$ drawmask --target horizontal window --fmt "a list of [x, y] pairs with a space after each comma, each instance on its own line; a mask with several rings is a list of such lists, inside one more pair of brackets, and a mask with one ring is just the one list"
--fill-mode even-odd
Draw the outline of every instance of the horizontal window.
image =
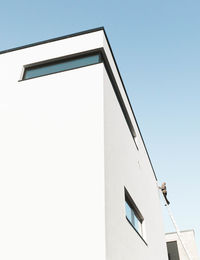
[[120, 106], [123, 113], [129, 129], [135, 143], [137, 150], [138, 148], [135, 140], [136, 134], [133, 126], [128, 112], [117, 83], [108, 60], [105, 52], [103, 48], [92, 50], [85, 53], [81, 53], [66, 57], [57, 58], [53, 60], [48, 60], [40, 62], [34, 64], [24, 65], [24, 69], [22, 78], [19, 81], [30, 79], [47, 75], [60, 72], [78, 68], [82, 67], [96, 64], [100, 63], [104, 63], [105, 68], [107, 72], [117, 98]]
[[23, 80], [29, 79], [37, 77], [51, 74], [55, 73], [69, 70], [73, 69], [90, 65], [93, 65], [102, 62], [102, 59], [100, 54], [92, 54], [86, 56], [62, 59], [55, 61], [46, 62], [42, 64], [33, 65], [29, 67], [27, 66], [24, 71]]
[[141, 214], [127, 190], [125, 188], [125, 207], [126, 217], [128, 221], [134, 229], [138, 232], [141, 237], [143, 237], [143, 223], [144, 219]]

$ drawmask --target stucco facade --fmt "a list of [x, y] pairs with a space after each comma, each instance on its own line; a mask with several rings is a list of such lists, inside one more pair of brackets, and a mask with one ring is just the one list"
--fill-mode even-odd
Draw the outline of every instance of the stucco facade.
[[[6, 51], [0, 53], [0, 66], [1, 70], [0, 81], [0, 190], [0, 260], [50, 259], [125, 260], [138, 259], [167, 260], [167, 253], [165, 242], [163, 224], [156, 178], [120, 75], [103, 28], [98, 29]], [[77, 54], [89, 55], [95, 51], [101, 53], [103, 61], [95, 64], [26, 80], [23, 80], [23, 74], [26, 67], [65, 57], [70, 59]], [[142, 230], [141, 234], [130, 224], [126, 215], [125, 204], [125, 188], [142, 215]]]

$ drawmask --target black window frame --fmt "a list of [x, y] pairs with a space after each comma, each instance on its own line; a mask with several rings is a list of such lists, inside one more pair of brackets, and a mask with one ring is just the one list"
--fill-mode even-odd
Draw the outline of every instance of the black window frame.
[[[54, 74], [72, 70], [85, 67], [90, 66], [104, 62], [103, 61], [103, 59], [101, 53], [97, 51], [89, 51], [91, 52], [86, 52], [75, 54], [64, 56], [56, 58], [43, 61], [25, 65], [24, 64], [22, 77], [20, 81], [22, 81], [34, 79], [36, 78], [48, 76]], [[25, 78], [26, 74], [27, 71], [29, 70], [46, 67], [53, 65], [59, 64], [59, 63], [78, 60], [84, 58], [85, 58], [97, 55], [99, 56], [99, 61], [94, 63], [78, 66], [71, 68], [53, 72], [48, 73], [41, 75]]]
[[137, 206], [136, 205], [130, 194], [127, 190], [125, 186], [124, 189], [125, 204], [126, 202], [130, 208], [134, 213], [134, 214], [141, 226], [141, 234], [134, 225], [129, 219], [126, 214], [126, 209], [125, 212], [126, 219], [131, 226], [136, 232], [147, 246], [149, 246], [148, 245], [144, 238], [144, 218], [141, 213]]
[[175, 259], [176, 257], [176, 260], [180, 260], [179, 250], [177, 240], [172, 240], [174, 241], [167, 241], [166, 243], [168, 255], [169, 260]]

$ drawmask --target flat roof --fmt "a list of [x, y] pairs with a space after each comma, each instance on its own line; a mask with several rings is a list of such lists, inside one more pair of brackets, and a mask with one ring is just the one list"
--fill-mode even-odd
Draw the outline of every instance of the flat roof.
[[[187, 230], [179, 231], [182, 233], [187, 232], [191, 232], [195, 233], [196, 232], [192, 229]], [[168, 232], [170, 233], [165, 233], [165, 235], [176, 234], [178, 233], [176, 232]]]
[[79, 32], [71, 34], [58, 37], [49, 39], [47, 40], [37, 42], [21, 46], [4, 50], [2, 51], [0, 51], [0, 54], [4, 54], [6, 53], [15, 51], [27, 48], [32, 47], [39, 45], [48, 43], [61, 40], [78, 36], [90, 33], [95, 32], [102, 30], [105, 32], [105, 31], [104, 27], [100, 27], [96, 28]]
[[156, 175], [147, 149], [142, 135], [137, 121], [135, 115], [129, 98], [123, 81], [118, 67], [117, 63], [110, 44], [104, 27], [102, 26], [103, 27], [99, 27], [71, 34], [54, 38], [29, 44], [22, 46], [17, 47], [1, 51], [0, 50], [0, 55], [19, 50], [32, 47], [39, 45], [48, 43], [61, 40], [78, 36], [86, 34], [95, 32], [100, 31], [102, 30], [104, 33], [109, 47], [118, 73], [125, 93], [130, 107], [135, 121], [140, 135], [146, 152], [148, 158], [152, 169], [153, 171], [154, 176], [157, 182], [157, 177]]

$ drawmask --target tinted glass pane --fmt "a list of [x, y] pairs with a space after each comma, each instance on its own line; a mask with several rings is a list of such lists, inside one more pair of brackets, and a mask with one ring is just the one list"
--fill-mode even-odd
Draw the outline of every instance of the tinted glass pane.
[[57, 62], [45, 64], [38, 66], [33, 67], [25, 69], [25, 73], [23, 79], [27, 79], [50, 74], [54, 73], [68, 70], [94, 64], [101, 62], [100, 56], [101, 55], [97, 54], [95, 55], [94, 55], [78, 58], [73, 59], [69, 60], [62, 60]]
[[142, 226], [141, 222], [136, 215], [134, 210], [129, 204], [126, 200], [125, 202], [126, 214], [126, 216], [132, 225], [138, 232], [139, 233], [142, 235]]
[[139, 232], [141, 236], [142, 234], [142, 225], [138, 218], [136, 216], [135, 221], [135, 227], [138, 232], [138, 234]]
[[167, 247], [169, 258], [169, 259], [174, 260], [180, 260], [178, 248], [177, 243], [177, 241], [173, 241], [171, 242], [167, 242]]
[[136, 220], [134, 212], [132, 208], [131, 209], [131, 222], [134, 227], [135, 227]]
[[130, 207], [128, 203], [126, 202], [125, 201], [126, 215], [126, 216], [131, 223], [132, 223], [132, 212]]

